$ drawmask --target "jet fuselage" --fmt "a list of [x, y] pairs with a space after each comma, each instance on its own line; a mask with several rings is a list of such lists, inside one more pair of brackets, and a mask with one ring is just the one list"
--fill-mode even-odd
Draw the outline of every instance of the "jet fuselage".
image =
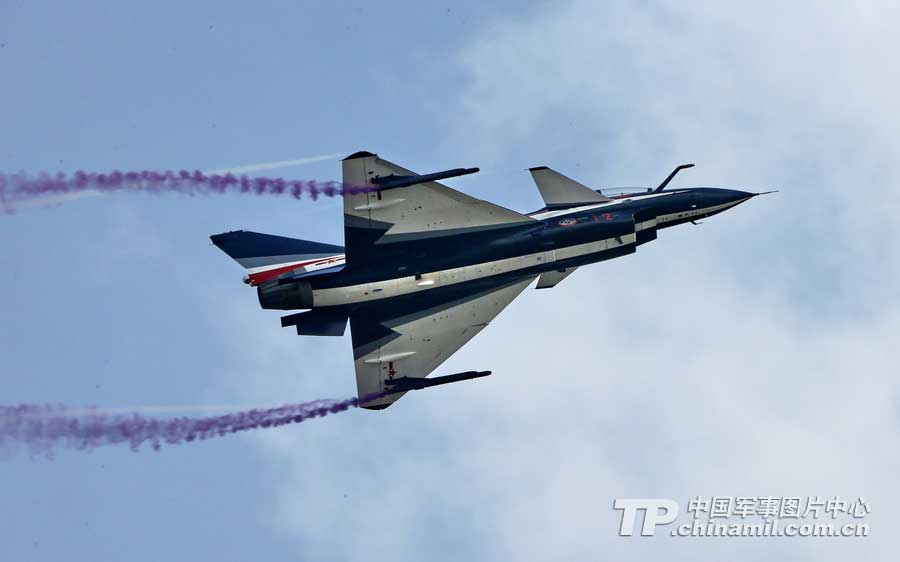
[[[511, 282], [546, 272], [561, 271], [634, 253], [637, 246], [655, 239], [658, 230], [708, 217], [748, 200], [757, 194], [738, 190], [717, 188], [687, 188], [626, 194], [606, 202], [563, 208], [545, 208], [528, 215], [537, 221], [524, 224], [475, 229], [434, 237], [423, 236], [383, 245], [377, 260], [349, 259], [343, 268], [290, 281], [272, 280], [258, 284], [261, 307], [284, 310], [352, 306], [373, 301], [420, 300], [436, 291], [442, 293], [467, 292]], [[345, 256], [333, 256], [329, 265], [341, 265]]]

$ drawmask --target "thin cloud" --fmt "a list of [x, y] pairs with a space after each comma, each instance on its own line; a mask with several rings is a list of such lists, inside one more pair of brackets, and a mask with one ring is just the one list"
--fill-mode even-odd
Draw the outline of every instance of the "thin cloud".
[[[899, 169], [890, 157], [900, 145], [900, 123], [889, 93], [897, 90], [897, 75], [884, 70], [883, 53], [900, 51], [897, 35], [877, 17], [839, 6], [698, 4], [622, 5], [572, 2], [477, 29], [455, 60], [468, 79], [446, 100], [432, 100], [448, 123], [448, 140], [476, 155], [489, 154], [507, 168], [526, 168], [534, 156], [582, 181], [617, 184], [665, 174], [675, 162], [698, 161], [686, 184], [775, 185], [786, 190], [694, 226], [667, 230], [632, 256], [584, 268], [552, 291], [528, 291], [445, 365], [446, 371], [491, 368], [491, 379], [413, 395], [382, 413], [357, 412], [313, 433], [263, 435], [263, 447], [279, 466], [290, 465], [278, 489], [273, 521], [297, 537], [309, 556], [366, 559], [375, 551], [401, 558], [506, 560], [593, 559], [599, 551], [618, 559], [723, 559], [733, 555], [734, 540], [705, 542], [664, 537], [623, 542], [611, 504], [614, 497], [672, 497], [684, 505], [693, 495], [861, 495], [882, 508], [872, 513], [869, 539], [740, 540], [749, 557], [818, 560], [825, 554], [857, 559], [894, 559], [890, 530], [900, 522], [890, 508], [900, 496], [895, 473], [900, 460], [894, 351], [900, 316], [896, 293], [900, 255], [888, 241], [898, 239]], [[265, 365], [271, 394], [310, 394], [319, 382], [296, 374], [297, 363], [333, 365], [353, 385], [349, 340], [272, 342], [266, 317], [233, 309], [255, 340], [235, 342], [235, 386], [249, 365]], [[324, 541], [335, 529], [354, 529], [346, 541]], [[388, 534], [378, 521], [404, 521]], [[869, 185], [862, 202], [855, 185]], [[405, 164], [401, 154], [384, 155]]]

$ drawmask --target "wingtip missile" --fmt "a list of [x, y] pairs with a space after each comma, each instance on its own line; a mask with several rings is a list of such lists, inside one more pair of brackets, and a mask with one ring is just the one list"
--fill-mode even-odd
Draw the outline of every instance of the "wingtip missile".
[[386, 379], [384, 382], [386, 389], [384, 394], [391, 394], [415, 390], [419, 390], [425, 388], [488, 376], [493, 372], [490, 371], [469, 371], [459, 373], [429, 378], [405, 377]]
[[427, 174], [403, 176], [393, 175], [372, 178], [370, 182], [384, 190], [395, 188], [406, 187], [418, 184], [471, 174], [478, 172], [480, 169], [476, 167], [474, 168], [459, 168]]

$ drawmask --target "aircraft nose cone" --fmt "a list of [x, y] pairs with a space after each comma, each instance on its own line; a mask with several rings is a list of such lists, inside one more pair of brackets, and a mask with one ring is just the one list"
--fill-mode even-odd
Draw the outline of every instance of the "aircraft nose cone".
[[736, 205], [745, 201], [755, 196], [757, 194], [744, 191], [731, 189], [718, 189], [713, 197], [717, 204], [722, 205]]
[[704, 208], [706, 212], [704, 216], [711, 216], [731, 208], [744, 202], [755, 196], [756, 194], [740, 190], [721, 188], [701, 188], [696, 191], [697, 206]]
[[754, 197], [756, 194], [739, 190], [725, 189], [723, 195], [722, 193], [723, 202], [732, 202], [736, 203]]

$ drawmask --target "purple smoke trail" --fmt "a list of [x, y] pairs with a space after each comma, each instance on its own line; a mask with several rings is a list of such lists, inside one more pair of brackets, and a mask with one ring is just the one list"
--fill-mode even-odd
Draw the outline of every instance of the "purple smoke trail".
[[103, 193], [127, 190], [138, 190], [153, 193], [173, 192], [192, 196], [199, 195], [222, 194], [230, 191], [258, 195], [284, 195], [299, 199], [306, 193], [314, 200], [323, 195], [330, 197], [377, 191], [377, 188], [344, 184], [336, 181], [318, 182], [311, 180], [292, 180], [281, 178], [238, 176], [228, 173], [222, 174], [183, 170], [177, 171], [168, 170], [160, 172], [144, 170], [123, 172], [97, 173], [78, 171], [70, 176], [62, 172], [52, 175], [45, 172], [32, 176], [24, 173], [10, 174], [0, 174], [0, 202], [9, 210], [8, 204], [51, 196], [57, 196], [89, 192], [99, 192]]
[[382, 396], [376, 394], [344, 400], [321, 400], [266, 409], [257, 409], [210, 417], [149, 418], [138, 413], [109, 415], [98, 412], [73, 411], [59, 405], [34, 405], [0, 406], [0, 451], [18, 443], [27, 446], [33, 455], [42, 454], [49, 458], [53, 457], [54, 448], [59, 446], [79, 450], [91, 450], [99, 446], [128, 443], [132, 451], [136, 451], [147, 441], [155, 451], [165, 444], [172, 445], [207, 439], [259, 428], [277, 427], [345, 411]]

